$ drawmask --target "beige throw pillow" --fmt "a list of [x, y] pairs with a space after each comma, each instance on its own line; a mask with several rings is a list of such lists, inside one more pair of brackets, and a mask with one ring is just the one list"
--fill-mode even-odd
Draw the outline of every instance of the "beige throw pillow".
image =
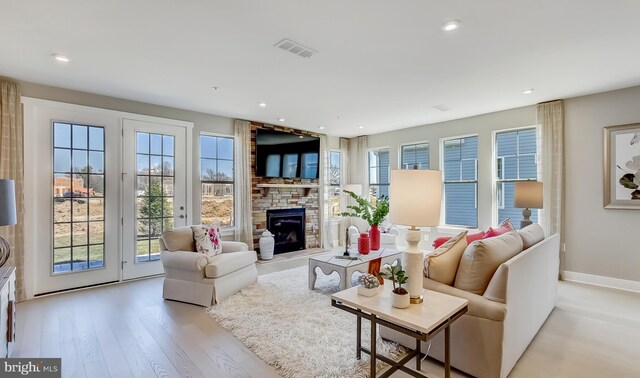
[[463, 254], [456, 274], [454, 287], [476, 294], [481, 295], [484, 293], [492, 277], [500, 265], [508, 260], [522, 251], [522, 240], [516, 231], [510, 231], [502, 235], [473, 242], [466, 249]]
[[522, 240], [523, 244], [523, 250], [525, 250], [540, 242], [545, 239], [544, 231], [540, 225], [535, 223], [525, 227], [518, 232]]
[[466, 240], [467, 230], [450, 239], [425, 258], [424, 263], [424, 273], [426, 277], [450, 286], [453, 285], [460, 260], [462, 255], [467, 247], [467, 242]]

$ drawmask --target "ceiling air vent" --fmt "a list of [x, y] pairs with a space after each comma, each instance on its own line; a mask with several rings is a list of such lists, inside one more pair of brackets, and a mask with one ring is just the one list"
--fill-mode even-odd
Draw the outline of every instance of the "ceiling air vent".
[[285, 38], [280, 41], [273, 46], [278, 47], [289, 52], [297, 55], [301, 57], [308, 58], [314, 55], [317, 51], [307, 47], [303, 45], [289, 39]]

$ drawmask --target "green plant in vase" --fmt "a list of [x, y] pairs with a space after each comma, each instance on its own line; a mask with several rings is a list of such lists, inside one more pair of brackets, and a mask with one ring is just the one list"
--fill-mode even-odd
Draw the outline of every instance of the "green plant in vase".
[[378, 228], [381, 223], [382, 223], [389, 213], [389, 199], [384, 195], [377, 200], [375, 205], [371, 204], [368, 200], [348, 190], [344, 190], [344, 193], [348, 194], [355, 202], [355, 204], [347, 206], [348, 211], [343, 212], [339, 215], [346, 217], [355, 217], [363, 219], [370, 225], [371, 229], [369, 230], [371, 246], [372, 250], [380, 250], [380, 232]]
[[409, 277], [407, 276], [405, 271], [398, 265], [390, 266], [385, 267], [385, 271], [378, 273], [380, 277], [388, 279], [393, 282], [392, 299], [392, 306], [398, 308], [407, 308], [410, 304], [410, 297], [408, 291], [401, 286], [407, 283]]

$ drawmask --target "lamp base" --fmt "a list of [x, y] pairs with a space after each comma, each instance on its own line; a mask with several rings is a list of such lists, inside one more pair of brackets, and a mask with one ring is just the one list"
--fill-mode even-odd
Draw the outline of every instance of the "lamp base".
[[532, 213], [530, 209], [526, 208], [525, 208], [522, 213], [523, 215], [523, 219], [521, 222], [520, 227], [521, 229], [533, 223], [530, 219], [530, 217]]
[[10, 255], [10, 246], [9, 244], [4, 238], [0, 237], [0, 267], [2, 267], [7, 261]]
[[421, 239], [421, 231], [412, 226], [407, 232], [406, 238], [408, 246], [404, 253], [402, 267], [406, 272], [408, 278], [406, 287], [411, 298], [410, 303], [419, 303], [423, 302], [422, 295], [424, 291], [423, 284], [423, 263], [424, 257], [422, 251], [419, 250], [418, 245]]
[[413, 304], [418, 304], [423, 303], [424, 300], [423, 295], [418, 296], [420, 297], [414, 298], [410, 298], [410, 303]]

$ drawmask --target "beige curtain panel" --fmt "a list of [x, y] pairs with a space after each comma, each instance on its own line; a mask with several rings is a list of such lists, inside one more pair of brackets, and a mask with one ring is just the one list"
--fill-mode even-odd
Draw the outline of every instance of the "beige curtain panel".
[[15, 180], [17, 224], [13, 226], [6, 226], [0, 227], [0, 235], [10, 244], [11, 254], [5, 266], [16, 266], [16, 294], [18, 302], [25, 299], [24, 280], [24, 207], [23, 187], [24, 173], [23, 134], [23, 122], [21, 104], [21, 97], [19, 84], [6, 80], [0, 79], [0, 178]]
[[252, 210], [251, 169], [251, 126], [249, 121], [235, 120], [234, 123], [235, 148], [235, 160], [236, 168], [234, 172], [235, 188], [237, 193], [235, 201], [235, 240], [244, 242], [248, 245], [250, 250], [254, 250], [253, 239], [253, 227], [251, 218]]
[[[564, 197], [565, 193], [564, 174], [565, 165], [564, 152], [564, 125], [563, 102], [559, 100], [550, 102], [538, 104], [537, 111], [537, 118], [542, 130], [542, 149], [543, 181], [544, 185], [543, 192], [544, 197], [543, 220], [543, 227], [547, 235], [560, 234], [562, 246], [564, 242], [563, 224], [564, 220]], [[564, 252], [560, 253], [560, 271], [564, 266]]]

